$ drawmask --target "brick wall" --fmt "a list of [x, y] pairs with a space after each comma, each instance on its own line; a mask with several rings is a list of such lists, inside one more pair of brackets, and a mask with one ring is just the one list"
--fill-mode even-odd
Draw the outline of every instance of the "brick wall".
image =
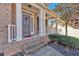
[[[33, 49], [31, 51], [34, 51], [41, 47], [41, 46], [44, 46], [44, 44], [47, 44], [47, 42], [51, 41], [48, 38], [47, 36], [44, 37], [44, 36], [43, 37], [38, 37], [38, 38], [30, 38], [30, 39], [26, 39], [18, 42], [7, 43], [7, 24], [11, 24], [12, 23], [15, 24], [15, 16], [14, 15], [15, 15], [15, 8], [13, 10], [12, 7], [15, 7], [15, 5], [12, 5], [12, 4], [0, 4], [0, 52], [2, 52], [2, 49], [4, 51], [4, 55], [14, 55], [15, 53], [22, 51], [22, 49], [25, 49], [26, 48], [26, 54], [28, 52], [28, 49]], [[35, 21], [35, 24], [34, 25], [35, 25], [34, 31], [35, 30], [35, 34], [37, 30], [37, 23], [36, 22], [37, 22], [37, 20], [34, 20]], [[35, 46], [35, 48], [32, 47]], [[32, 44], [30, 42], [32, 42]], [[3, 44], [5, 45], [3, 46]], [[28, 41], [29, 41], [29, 44]], [[34, 43], [34, 42], [36, 42]], [[3, 48], [4, 47], [4, 49]], [[14, 13], [14, 14], [13, 13]], [[7, 44], [6, 43], [7, 43]]]
[[27, 54], [36, 50], [40, 48], [46, 44], [48, 44], [46, 43], [50, 41], [48, 37], [49, 36], [42, 36], [40, 37], [36, 37], [27, 39], [27, 38], [22, 40], [22, 41], [11, 43], [10, 43], [6, 45], [5, 44], [4, 54], [5, 56], [9, 55], [13, 55], [17, 53], [18, 52], [20, 52], [24, 50], [26, 54]]
[[0, 3], [0, 49], [2, 46], [1, 45], [7, 42], [7, 24], [10, 24], [11, 22], [11, 4], [5, 3]]

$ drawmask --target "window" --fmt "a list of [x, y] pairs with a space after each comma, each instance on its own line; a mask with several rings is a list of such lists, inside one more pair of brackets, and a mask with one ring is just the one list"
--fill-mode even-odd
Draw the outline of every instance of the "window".
[[23, 12], [22, 14], [22, 18], [23, 22], [22, 20], [23, 32], [23, 37], [30, 37], [33, 33], [34, 35], [33, 24], [33, 18], [31, 14], [28, 14]]

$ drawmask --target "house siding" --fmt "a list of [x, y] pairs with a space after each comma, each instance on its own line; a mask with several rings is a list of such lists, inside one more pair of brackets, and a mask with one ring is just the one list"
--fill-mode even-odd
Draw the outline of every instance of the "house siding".
[[[16, 4], [10, 4], [10, 3], [8, 4], [8, 3], [5, 4], [5, 3], [4, 4], [0, 4], [0, 44], [2, 44], [2, 43], [7, 43], [8, 42], [8, 39], [7, 38], [9, 37], [7, 35], [8, 34], [8, 27], [7, 26], [8, 24], [16, 24]], [[36, 34], [37, 33], [37, 21], [36, 20], [38, 20], [36, 19], [36, 16], [34, 17], [35, 19], [34, 19], [34, 32]], [[34, 11], [34, 10], [32, 11], [32, 8], [31, 11], [34, 13], [35, 16], [38, 11]], [[27, 9], [25, 9], [27, 11], [28, 8], [26, 7]], [[34, 8], [33, 8], [34, 9]], [[35, 10], [36, 10], [36, 9]]]
[[[8, 55], [13, 55], [17, 53], [18, 52], [20, 52], [24, 50], [22, 49], [26, 49], [27, 55], [29, 53], [27, 49], [31, 49], [30, 53], [31, 52], [34, 51], [40, 48], [49, 42], [51, 41], [49, 40], [48, 36], [42, 36], [36, 37], [32, 38], [34, 37], [27, 39], [27, 38], [20, 41], [12, 42], [13, 43], [8, 43], [8, 29], [7, 25], [10, 24], [16, 24], [16, 5], [15, 4], [11, 4], [5, 3], [7, 4], [3, 3], [5, 4], [0, 4], [0, 52], [2, 52], [2, 50], [5, 56]], [[33, 9], [30, 9], [26, 6], [28, 5], [24, 6], [26, 7], [22, 6], [22, 10], [25, 9], [25, 10], [30, 12], [33, 13], [34, 17], [34, 34], [38, 35], [37, 34], [38, 30], [37, 29], [37, 15], [39, 11], [40, 10], [34, 7], [31, 8]], [[36, 47], [33, 47], [34, 46]]]
[[7, 41], [7, 25], [10, 24], [11, 24], [11, 4], [6, 3], [2, 3], [1, 5], [0, 3], [0, 45], [6, 43]]

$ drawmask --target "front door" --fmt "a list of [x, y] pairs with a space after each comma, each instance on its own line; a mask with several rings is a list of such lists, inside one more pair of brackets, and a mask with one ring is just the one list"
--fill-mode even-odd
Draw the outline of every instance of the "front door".
[[22, 24], [23, 28], [23, 37], [29, 36], [30, 34], [30, 16], [28, 14], [24, 13], [22, 14], [23, 26]]

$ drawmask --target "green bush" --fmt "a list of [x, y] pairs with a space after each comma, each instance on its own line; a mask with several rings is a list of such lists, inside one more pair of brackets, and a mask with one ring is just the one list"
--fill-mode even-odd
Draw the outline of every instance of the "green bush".
[[62, 35], [57, 35], [59, 34], [55, 35], [49, 35], [49, 38], [55, 41], [57, 41], [67, 46], [69, 46], [75, 48], [79, 48], [79, 39], [74, 37]]

